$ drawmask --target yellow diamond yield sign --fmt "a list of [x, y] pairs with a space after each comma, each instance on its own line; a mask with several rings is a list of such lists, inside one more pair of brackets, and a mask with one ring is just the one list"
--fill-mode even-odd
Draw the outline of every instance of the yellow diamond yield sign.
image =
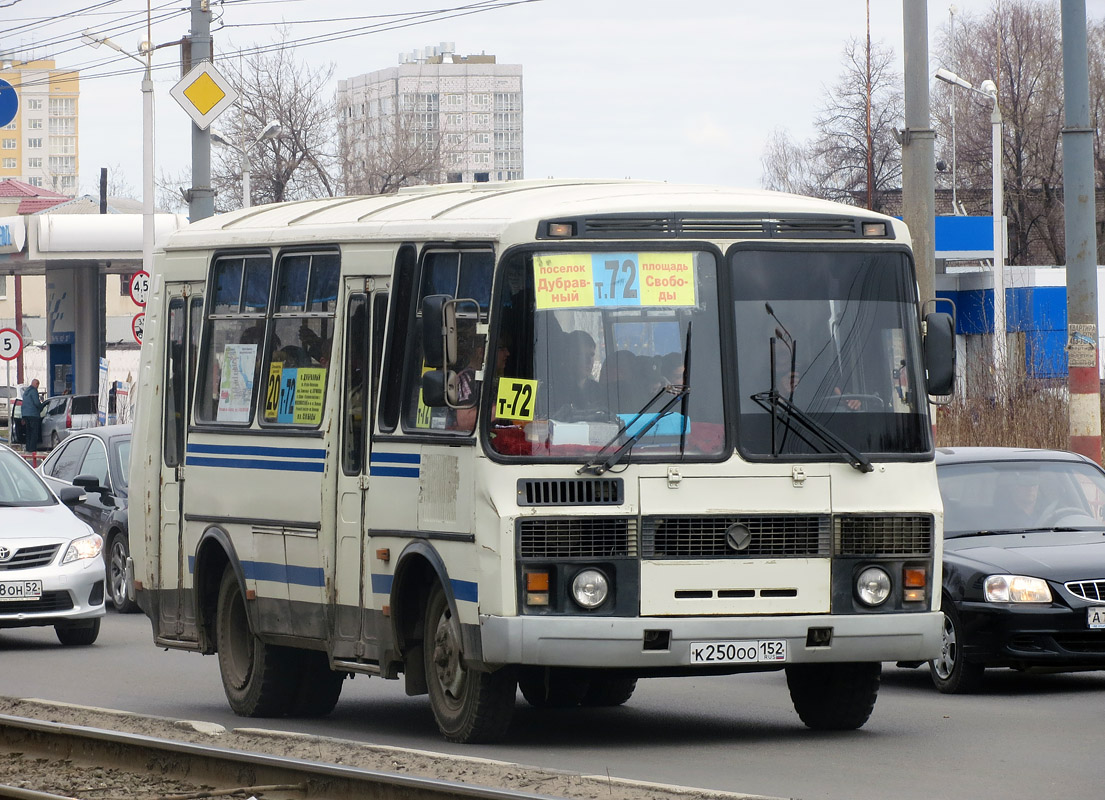
[[237, 100], [239, 94], [225, 77], [208, 61], [204, 61], [192, 68], [170, 91], [171, 95], [189, 115], [198, 128], [205, 129], [227, 108]]

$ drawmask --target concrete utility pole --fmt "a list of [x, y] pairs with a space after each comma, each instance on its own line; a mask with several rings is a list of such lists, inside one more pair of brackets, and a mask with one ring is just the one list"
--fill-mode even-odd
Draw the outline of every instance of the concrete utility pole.
[[[194, 222], [212, 216], [214, 212], [214, 192], [211, 186], [211, 145], [209, 131], [192, 123], [192, 185], [189, 195], [189, 220]], [[198, 64], [205, 60], [212, 61], [212, 47], [210, 31], [210, 0], [191, 0], [191, 44], [192, 64]]]
[[921, 304], [935, 298], [935, 215], [934, 132], [931, 128], [929, 94], [927, 0], [903, 0], [905, 129], [901, 135], [903, 175], [902, 200], [903, 219], [911, 231]]
[[1095, 196], [1093, 150], [1094, 129], [1091, 124], [1089, 105], [1086, 0], [1061, 0], [1064, 88], [1064, 128], [1062, 133], [1067, 291], [1070, 448], [1075, 451], [1101, 463], [1101, 437], [1097, 307], [1097, 247], [1095, 227]]

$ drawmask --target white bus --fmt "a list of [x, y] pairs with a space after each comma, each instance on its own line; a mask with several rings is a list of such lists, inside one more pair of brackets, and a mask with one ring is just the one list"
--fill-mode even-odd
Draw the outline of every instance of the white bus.
[[908, 232], [900, 221], [856, 208], [789, 195], [659, 183], [563, 181], [417, 187], [387, 196], [315, 200], [252, 208], [200, 221], [174, 234], [157, 256], [141, 358], [132, 481], [133, 586], [159, 646], [217, 655], [228, 701], [245, 716], [320, 715], [333, 710], [347, 676], [403, 677], [408, 694], [427, 694], [442, 735], [456, 742], [492, 741], [506, 732], [519, 689], [533, 706], [613, 706], [628, 701], [639, 678], [785, 670], [793, 704], [806, 726], [854, 730], [869, 719], [883, 661], [929, 661], [942, 648], [939, 600], [942, 514], [935, 473], [928, 395], [951, 391], [951, 316], [929, 314], [923, 331]]

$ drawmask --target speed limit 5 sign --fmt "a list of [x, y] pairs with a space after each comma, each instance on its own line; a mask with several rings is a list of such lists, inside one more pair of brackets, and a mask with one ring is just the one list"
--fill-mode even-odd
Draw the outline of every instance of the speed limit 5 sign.
[[18, 357], [23, 347], [23, 341], [21, 336], [16, 330], [9, 328], [0, 329], [0, 359], [8, 361], [12, 360]]

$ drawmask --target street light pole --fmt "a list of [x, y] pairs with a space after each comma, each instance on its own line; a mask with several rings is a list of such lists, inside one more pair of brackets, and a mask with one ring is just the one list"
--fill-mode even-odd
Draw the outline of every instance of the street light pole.
[[143, 64], [144, 73], [141, 85], [143, 117], [143, 222], [142, 261], [144, 271], [152, 274], [152, 264], [154, 240], [154, 166], [155, 162], [154, 149], [154, 88], [151, 74], [153, 43], [149, 41], [140, 44], [139, 51], [145, 55], [144, 59], [123, 49], [109, 38], [95, 35], [86, 30], [82, 34], [82, 42], [94, 48], [104, 45]]
[[964, 88], [993, 102], [993, 109], [991, 117], [992, 131], [992, 190], [994, 255], [993, 259], [994, 289], [994, 332], [992, 344], [996, 390], [1000, 393], [1003, 389], [1006, 367], [1006, 318], [1004, 269], [1005, 259], [1003, 212], [1002, 142], [1002, 121], [998, 100], [997, 87], [993, 81], [987, 80], [977, 87], [949, 70], [939, 68], [935, 74], [936, 78], [950, 84]]
[[282, 132], [282, 127], [278, 120], [270, 120], [250, 145], [242, 146], [232, 142], [222, 134], [212, 129], [210, 133], [212, 142], [233, 149], [239, 154], [239, 160], [242, 179], [243, 200], [242, 208], [251, 208], [251, 168], [250, 151], [261, 142], [279, 137]]

